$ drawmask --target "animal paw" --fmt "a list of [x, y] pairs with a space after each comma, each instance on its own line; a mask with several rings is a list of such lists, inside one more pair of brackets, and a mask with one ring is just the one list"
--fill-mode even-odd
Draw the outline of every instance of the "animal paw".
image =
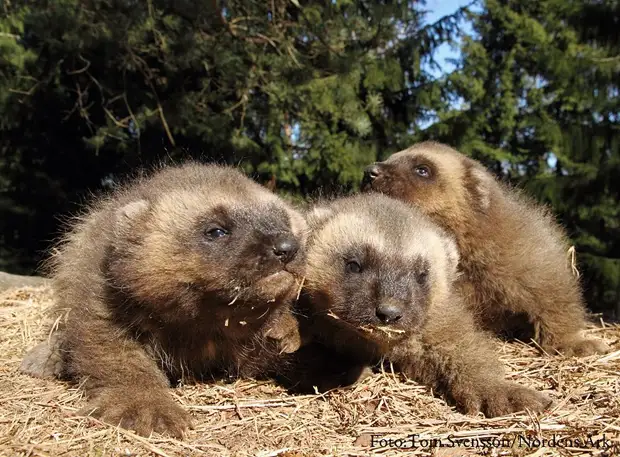
[[292, 332], [278, 340], [279, 351], [281, 354], [286, 353], [291, 353], [295, 352], [300, 348], [302, 344], [301, 339], [299, 332]]
[[501, 416], [521, 411], [528, 410], [535, 412], [541, 412], [551, 405], [552, 401], [547, 395], [537, 391], [511, 382], [504, 381], [489, 385], [481, 385], [476, 388], [467, 390], [458, 394], [452, 394], [460, 410], [468, 414], [475, 414], [481, 411], [487, 417], [492, 417]]
[[272, 323], [265, 332], [265, 336], [276, 342], [280, 353], [292, 353], [297, 351], [302, 345], [302, 340], [299, 329], [299, 324], [293, 315], [287, 312], [274, 319]]
[[78, 414], [92, 416], [112, 425], [116, 425], [126, 429], [133, 430], [138, 434], [144, 436], [149, 436], [153, 431], [181, 438], [188, 428], [194, 428], [188, 413], [172, 399], [166, 391], [162, 389], [137, 390], [125, 388], [104, 388], [99, 389], [87, 406], [82, 409]]
[[609, 352], [610, 348], [606, 343], [599, 339], [592, 339], [580, 338], [555, 346], [552, 350], [547, 352], [554, 353], [559, 352], [565, 356], [569, 357], [572, 356], [582, 357], [599, 354], [603, 354]]

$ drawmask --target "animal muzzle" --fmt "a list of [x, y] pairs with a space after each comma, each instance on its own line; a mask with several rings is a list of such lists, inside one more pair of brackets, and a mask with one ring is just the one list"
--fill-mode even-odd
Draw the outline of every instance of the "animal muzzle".
[[367, 190], [372, 189], [374, 181], [381, 175], [381, 167], [379, 163], [374, 163], [366, 168], [364, 171], [361, 187], [362, 190]]
[[271, 246], [268, 247], [270, 255], [284, 264], [287, 264], [293, 261], [296, 257], [300, 249], [300, 242], [296, 237], [291, 234], [282, 234], [284, 235], [279, 235], [273, 238]]
[[404, 314], [405, 310], [405, 305], [399, 301], [393, 300], [385, 300], [380, 303], [377, 307], [375, 313], [378, 320], [383, 324], [387, 325], [391, 325], [401, 320]]

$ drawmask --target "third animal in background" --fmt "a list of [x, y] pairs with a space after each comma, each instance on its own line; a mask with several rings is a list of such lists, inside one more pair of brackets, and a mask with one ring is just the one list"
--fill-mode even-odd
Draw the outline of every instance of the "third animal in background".
[[458, 283], [460, 293], [480, 324], [501, 335], [516, 336], [523, 339], [534, 338], [547, 353], [583, 356], [605, 352], [609, 349], [602, 340], [584, 338], [580, 332], [586, 328], [586, 314], [579, 282], [573, 273], [567, 260], [568, 242], [562, 229], [546, 209], [518, 192], [499, 183], [482, 165], [447, 146], [427, 141], [395, 154], [385, 161], [373, 164], [366, 169], [362, 189], [369, 191], [378, 191], [414, 205], [455, 236], [461, 256], [460, 264], [463, 274]]

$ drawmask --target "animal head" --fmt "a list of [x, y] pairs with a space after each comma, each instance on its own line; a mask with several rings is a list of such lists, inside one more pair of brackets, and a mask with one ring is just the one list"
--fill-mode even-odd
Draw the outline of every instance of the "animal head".
[[303, 217], [277, 196], [233, 168], [210, 165], [189, 164], [184, 166], [165, 169], [125, 192], [121, 206], [114, 213], [114, 241], [111, 245], [110, 265], [114, 280], [120, 288], [127, 287], [129, 293], [142, 302], [168, 306], [182, 314], [178, 304], [189, 307], [186, 314], [193, 316], [200, 312], [200, 306], [208, 306], [213, 313], [218, 307], [226, 309], [227, 313], [237, 310], [250, 320], [294, 293], [305, 266], [304, 246], [306, 237], [306, 225]]
[[476, 214], [485, 214], [490, 208], [493, 196], [497, 194], [493, 189], [498, 185], [491, 174], [486, 171], [482, 165], [446, 145], [430, 142], [424, 142], [394, 154], [384, 161], [375, 163], [366, 168], [362, 184], [363, 191], [378, 191], [416, 206], [444, 227], [450, 227]]
[[457, 274], [458, 254], [454, 240], [431, 222], [424, 214], [404, 203], [377, 193], [357, 195], [315, 207], [307, 216], [310, 231], [305, 289], [310, 297], [314, 313], [329, 317], [359, 332], [367, 338], [383, 344], [398, 340], [422, 328], [430, 306], [447, 297]]

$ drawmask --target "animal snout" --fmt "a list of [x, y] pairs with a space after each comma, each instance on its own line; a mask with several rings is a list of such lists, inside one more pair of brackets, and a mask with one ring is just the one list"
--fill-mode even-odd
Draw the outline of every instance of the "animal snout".
[[370, 179], [374, 179], [379, 176], [381, 172], [381, 168], [379, 163], [374, 163], [366, 168], [364, 172]]
[[286, 263], [290, 261], [294, 258], [298, 251], [300, 246], [298, 240], [291, 235], [278, 236], [274, 241], [272, 250], [274, 255], [283, 262]]
[[398, 321], [402, 318], [403, 312], [403, 307], [399, 304], [393, 301], [389, 301], [380, 304], [377, 308], [376, 313], [377, 318], [384, 324], [392, 324]]
[[362, 182], [362, 186], [370, 186], [375, 179], [380, 175], [381, 171], [380, 165], [378, 163], [374, 163], [366, 168], [364, 171], [364, 174]]

